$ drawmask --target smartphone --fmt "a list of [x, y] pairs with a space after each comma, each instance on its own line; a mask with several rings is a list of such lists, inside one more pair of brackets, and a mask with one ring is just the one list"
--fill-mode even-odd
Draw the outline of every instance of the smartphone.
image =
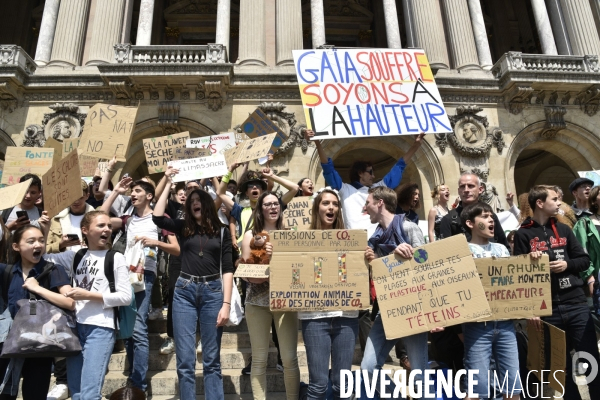
[[79, 241], [79, 236], [76, 234], [68, 234], [66, 235], [69, 241], [77, 241], [75, 240]]
[[129, 173], [125, 173], [123, 176], [123, 178], [128, 178], [129, 177]]
[[25, 211], [18, 211], [16, 212], [17, 218], [18, 219], [22, 217], [27, 217], [28, 219], [28, 213]]

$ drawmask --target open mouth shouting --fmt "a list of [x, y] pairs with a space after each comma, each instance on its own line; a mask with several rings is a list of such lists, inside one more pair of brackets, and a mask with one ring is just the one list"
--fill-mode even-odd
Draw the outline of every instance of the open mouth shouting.
[[42, 254], [42, 250], [40, 249], [34, 249], [32, 254], [35, 259], [38, 260], [41, 258]]

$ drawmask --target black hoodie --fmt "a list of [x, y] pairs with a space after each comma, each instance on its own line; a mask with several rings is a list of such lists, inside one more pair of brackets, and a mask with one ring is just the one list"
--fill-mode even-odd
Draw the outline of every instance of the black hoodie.
[[550, 261], [563, 260], [568, 264], [566, 270], [560, 273], [550, 273], [553, 307], [562, 304], [574, 304], [587, 303], [583, 287], [584, 283], [580, 276], [580, 272], [587, 270], [590, 264], [590, 259], [568, 226], [557, 222], [555, 218], [550, 218], [544, 227], [528, 217], [521, 225], [514, 237], [514, 255], [528, 254], [537, 250], [549, 255]]

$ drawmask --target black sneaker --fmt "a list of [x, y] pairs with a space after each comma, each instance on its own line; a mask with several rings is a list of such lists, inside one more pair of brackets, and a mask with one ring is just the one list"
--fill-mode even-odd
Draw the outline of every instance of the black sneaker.
[[249, 375], [251, 374], [252, 358], [251, 356], [248, 361], [248, 362], [247, 366], [242, 369], [242, 375]]

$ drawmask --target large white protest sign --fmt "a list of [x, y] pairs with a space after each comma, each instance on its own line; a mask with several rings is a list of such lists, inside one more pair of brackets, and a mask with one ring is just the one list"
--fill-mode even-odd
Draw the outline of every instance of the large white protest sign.
[[225, 151], [236, 146], [236, 138], [235, 133], [231, 132], [232, 133], [228, 133], [210, 136], [195, 138], [191, 138], [186, 141], [186, 148], [206, 148], [210, 149], [212, 155], [217, 154], [224, 154]]
[[169, 162], [170, 165], [179, 170], [179, 173], [173, 177], [173, 182], [179, 182], [198, 179], [209, 178], [217, 176], [225, 175], [228, 171], [224, 156], [218, 154], [213, 156], [181, 160], [177, 160]]
[[307, 125], [315, 132], [315, 140], [337, 138], [383, 136], [407, 134], [451, 132], [451, 126], [427, 58], [423, 50], [389, 49], [330, 49], [326, 50], [293, 50], [293, 56]]

